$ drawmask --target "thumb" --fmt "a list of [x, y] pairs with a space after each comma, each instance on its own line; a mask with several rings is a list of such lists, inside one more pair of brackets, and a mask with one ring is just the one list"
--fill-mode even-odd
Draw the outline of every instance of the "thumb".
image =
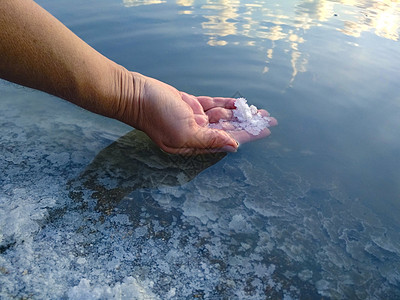
[[233, 137], [232, 137], [226, 132], [222, 130], [209, 128], [207, 127], [198, 126], [195, 134], [193, 134], [188, 142], [188, 147], [193, 149], [204, 150], [203, 152], [234, 152], [238, 149], [238, 144]]

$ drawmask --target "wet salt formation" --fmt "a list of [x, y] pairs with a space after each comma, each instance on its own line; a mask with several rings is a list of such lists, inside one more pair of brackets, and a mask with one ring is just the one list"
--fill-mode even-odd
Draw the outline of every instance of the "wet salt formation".
[[182, 157], [164, 154], [149, 139], [138, 131], [129, 131], [99, 118], [81, 117], [84, 112], [66, 104], [62, 107], [65, 115], [54, 114], [61, 104], [52, 99], [28, 103], [20, 94], [15, 102], [16, 90], [0, 103], [0, 155], [1, 163], [0, 182], [0, 298], [67, 299], [120, 299], [125, 297], [143, 299], [321, 299], [394, 299], [400, 297], [400, 243], [396, 229], [384, 226], [377, 216], [356, 199], [351, 199], [334, 183], [317, 186], [296, 174], [283, 170], [272, 154], [267, 168], [262, 168], [240, 152], [233, 155]]
[[235, 105], [236, 109], [233, 110], [233, 120], [228, 121], [224, 120], [220, 120], [219, 123], [210, 124], [211, 128], [221, 129], [226, 127], [224, 123], [228, 123], [231, 126], [233, 126], [233, 130], [244, 130], [253, 135], [257, 135], [264, 129], [270, 127], [270, 117], [262, 116], [258, 111], [257, 107], [253, 105], [248, 105], [246, 99], [242, 97], [235, 99]]

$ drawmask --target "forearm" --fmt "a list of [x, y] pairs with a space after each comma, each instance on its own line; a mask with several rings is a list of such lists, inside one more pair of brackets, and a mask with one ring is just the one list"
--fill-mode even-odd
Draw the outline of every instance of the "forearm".
[[72, 102], [91, 111], [112, 117], [118, 113], [121, 90], [121, 81], [125, 81], [129, 84], [133, 81], [126, 78], [131, 76], [125, 69], [106, 58], [84, 42], [50, 14], [34, 2], [30, 0], [1, 0], [0, 5], [0, 77], [9, 81], [44, 91]]

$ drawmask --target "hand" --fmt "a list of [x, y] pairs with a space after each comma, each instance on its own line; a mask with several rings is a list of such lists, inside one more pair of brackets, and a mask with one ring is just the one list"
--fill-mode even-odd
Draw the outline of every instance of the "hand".
[[[137, 73], [131, 73], [135, 92], [126, 94], [131, 96], [126, 99], [124, 105], [120, 106], [124, 111], [119, 113], [122, 117], [122, 121], [135, 127], [145, 132], [160, 148], [169, 153], [192, 154], [224, 151], [229, 152], [236, 151], [238, 144], [268, 136], [271, 132], [266, 128], [256, 137], [242, 130], [233, 132], [228, 126], [227, 130], [212, 129], [208, 127], [209, 123], [214, 123], [222, 119], [228, 120], [232, 119], [232, 111], [235, 107], [233, 98], [207, 97], [203, 96], [197, 97], [178, 91], [173, 87], [157, 80]], [[264, 115], [269, 115], [264, 109], [259, 111]], [[276, 125], [276, 120], [272, 118], [271, 125]]]

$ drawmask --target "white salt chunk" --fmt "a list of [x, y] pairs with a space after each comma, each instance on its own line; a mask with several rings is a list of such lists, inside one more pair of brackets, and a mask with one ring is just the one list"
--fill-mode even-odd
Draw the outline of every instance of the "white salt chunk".
[[257, 114], [258, 110], [256, 106], [252, 105], [251, 104], [250, 108], [252, 115], [253, 115]]
[[257, 107], [253, 105], [249, 106], [245, 98], [237, 98], [235, 101], [235, 105], [236, 109], [233, 110], [233, 115], [234, 119], [229, 121], [225, 120], [220, 120], [219, 123], [214, 124], [210, 124], [211, 128], [224, 129], [224, 123], [227, 122], [235, 128], [232, 130], [244, 130], [253, 135], [258, 135], [261, 131], [270, 126], [271, 118], [263, 116], [258, 111]]
[[82, 257], [80, 257], [77, 259], [77, 263], [81, 265], [85, 264], [86, 263], [86, 259]]
[[248, 132], [253, 135], [257, 135], [264, 129], [270, 126], [270, 118], [262, 116], [258, 111], [257, 107], [253, 105], [249, 107], [245, 98], [238, 98], [235, 102], [236, 109], [233, 112], [234, 116], [237, 120], [233, 122], [235, 127], [238, 129], [242, 129]]

